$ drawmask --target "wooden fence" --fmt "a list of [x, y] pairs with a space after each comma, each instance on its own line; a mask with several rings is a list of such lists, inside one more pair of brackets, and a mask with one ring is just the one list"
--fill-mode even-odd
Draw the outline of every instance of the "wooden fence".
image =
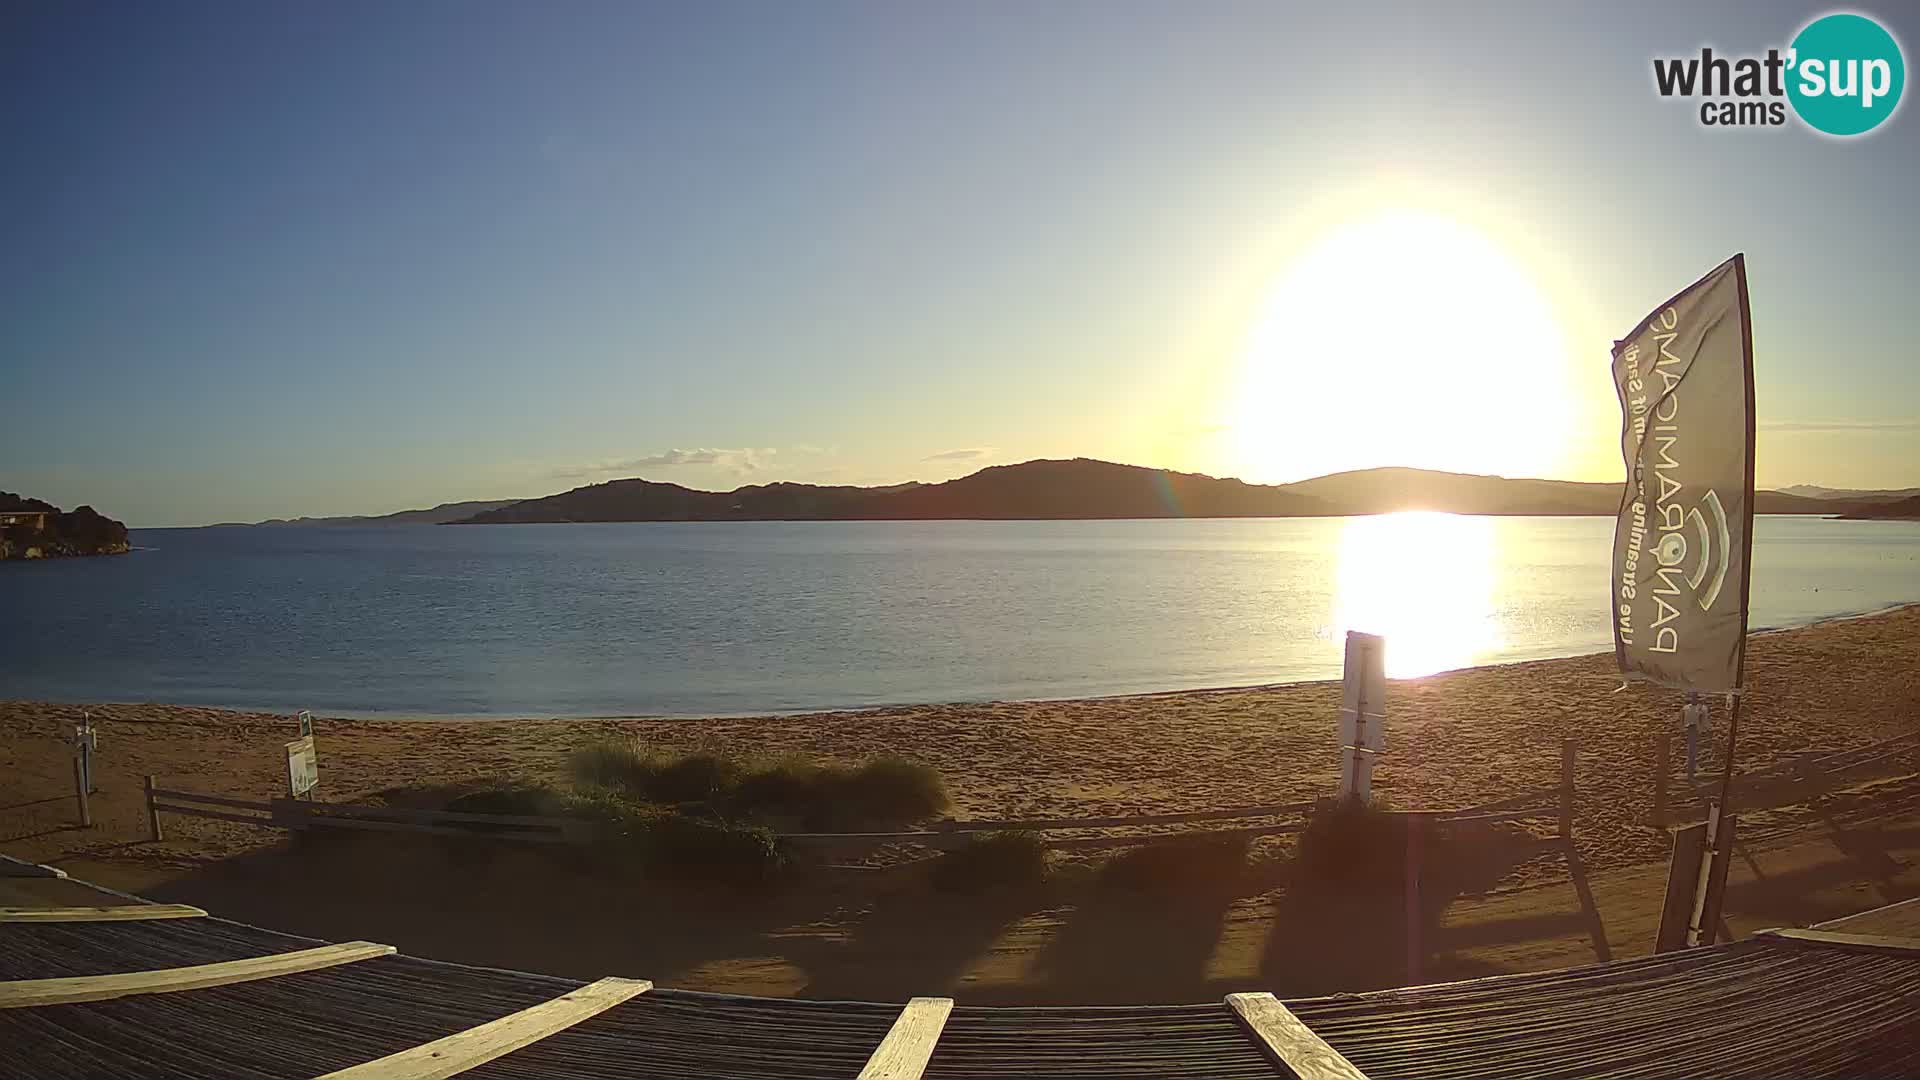
[[[919, 829], [895, 831], [779, 834], [780, 841], [820, 854], [838, 854], [893, 845], [909, 845], [938, 850], [956, 849], [985, 834], [1017, 830], [1039, 833], [1049, 849], [1092, 850], [1140, 845], [1175, 839], [1253, 838], [1302, 832], [1318, 800], [1187, 812], [1084, 818], [941, 821]], [[186, 815], [282, 829], [336, 828], [462, 836], [544, 843], [583, 844], [592, 840], [594, 823], [570, 818], [482, 814], [276, 798], [260, 802], [159, 788], [150, 775], [144, 781], [151, 838], [163, 838], [161, 814]], [[1526, 792], [1486, 804], [1462, 809], [1389, 812], [1443, 821], [1492, 823], [1556, 817], [1563, 839], [1572, 835], [1574, 745], [1568, 740], [1563, 749], [1560, 785]], [[1219, 828], [1183, 828], [1219, 822], [1252, 822]]]
[[548, 843], [580, 843], [589, 838], [591, 823], [575, 819], [470, 813], [276, 798], [264, 802], [158, 788], [150, 775], [145, 784], [150, 834], [155, 841], [163, 838], [160, 814], [176, 814], [293, 830], [321, 827], [463, 836]]
[[[1731, 801], [1738, 811], [1751, 811], [1800, 804], [1826, 795], [1845, 782], [1889, 774], [1887, 764], [1920, 750], [1920, 730], [1844, 751], [1819, 755], [1805, 755], [1788, 762], [1735, 774]], [[1672, 735], [1660, 735], [1655, 739], [1652, 819], [1655, 827], [1665, 829], [1676, 819], [1691, 821], [1705, 816], [1707, 803], [1719, 797], [1718, 771], [1706, 770], [1692, 780], [1672, 774]]]

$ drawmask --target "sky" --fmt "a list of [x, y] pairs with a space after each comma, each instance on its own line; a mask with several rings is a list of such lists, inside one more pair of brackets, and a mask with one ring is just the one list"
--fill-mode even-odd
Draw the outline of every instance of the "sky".
[[[1915, 359], [1920, 120], [1909, 105], [1870, 137], [1839, 142], [1798, 127], [1715, 130], [1653, 90], [1652, 58], [1779, 47], [1824, 7], [1797, 4], [1365, 3], [710, 3], [8, 3], [0, 25], [0, 487], [154, 526], [399, 510], [457, 500], [529, 497], [628, 475], [715, 489], [776, 480], [858, 484], [940, 479], [1031, 457], [1087, 456], [1273, 482], [1386, 463], [1602, 481], [1622, 478], [1608, 348], [1654, 306], [1737, 251], [1747, 253], [1753, 298], [1762, 485], [1920, 486], [1920, 368]], [[1920, 15], [1888, 5], [1883, 23], [1920, 41]]]

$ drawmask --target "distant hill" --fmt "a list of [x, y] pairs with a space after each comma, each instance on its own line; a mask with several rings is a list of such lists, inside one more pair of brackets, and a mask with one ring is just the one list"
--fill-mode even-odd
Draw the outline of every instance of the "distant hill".
[[1849, 489], [1835, 489], [1812, 485], [1794, 485], [1779, 490], [1786, 494], [1822, 499], [1864, 502], [1889, 502], [1920, 495], [1920, 488], [1867, 490]]
[[[1369, 514], [1411, 510], [1427, 510], [1476, 515], [1579, 516], [1612, 516], [1617, 513], [1623, 491], [1622, 484], [1509, 478], [1406, 468], [1382, 468], [1332, 474], [1285, 486], [1284, 490], [1310, 495], [1340, 507], [1343, 514]], [[1833, 514], [1835, 502], [1765, 490], [1755, 493], [1755, 511], [1760, 514]]]
[[1872, 503], [1858, 507], [1837, 516], [1841, 520], [1920, 520], [1920, 494], [1888, 502]]
[[[1288, 485], [1267, 485], [1081, 458], [989, 467], [950, 482], [871, 488], [780, 483], [713, 492], [639, 479], [615, 480], [477, 513], [454, 524], [730, 520], [1117, 519], [1121, 518], [1334, 516], [1420, 510], [1489, 515], [1614, 515], [1622, 493], [1620, 484], [1514, 479], [1393, 467], [1335, 474]], [[1757, 513], [1830, 514], [1853, 507], [1834, 501], [1762, 491], [1756, 498]]]
[[70, 512], [62, 512], [53, 504], [7, 492], [0, 492], [0, 515], [8, 515], [7, 523], [0, 524], [0, 560], [119, 554], [129, 552], [128, 533], [125, 524], [100, 514], [90, 506], [83, 505]]
[[954, 481], [873, 488], [792, 484], [753, 485], [718, 494], [642, 480], [610, 481], [480, 514], [460, 523], [716, 520], [1094, 519], [1180, 517], [1308, 516], [1334, 512], [1313, 498], [1233, 480], [1083, 459], [1067, 461], [1044, 460], [988, 468]]
[[492, 510], [513, 505], [517, 500], [448, 502], [428, 509], [402, 511], [384, 515], [368, 516], [305, 517], [290, 519], [270, 519], [253, 523], [226, 523], [219, 527], [243, 527], [409, 525], [441, 524], [460, 520]]

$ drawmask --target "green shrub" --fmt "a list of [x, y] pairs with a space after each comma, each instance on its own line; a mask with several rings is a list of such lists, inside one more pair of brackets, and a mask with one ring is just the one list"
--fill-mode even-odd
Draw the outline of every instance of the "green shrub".
[[643, 800], [672, 804], [726, 799], [744, 772], [738, 761], [709, 751], [683, 755], [647, 749], [636, 739], [608, 740], [575, 750], [568, 765], [576, 782], [587, 786], [610, 788]]
[[1229, 834], [1169, 838], [1126, 849], [1108, 860], [1100, 869], [1100, 884], [1107, 887], [1164, 893], [1190, 893], [1206, 891], [1211, 887], [1230, 886], [1240, 881], [1245, 871], [1249, 837]]
[[667, 816], [636, 834], [637, 852], [645, 868], [662, 876], [745, 884], [762, 881], [773, 876], [787, 864], [784, 850], [771, 830], [755, 826], [703, 822], [681, 816]]
[[1046, 848], [1038, 833], [1023, 829], [979, 834], [962, 847], [944, 853], [934, 861], [929, 880], [935, 889], [946, 892], [971, 893], [992, 889], [1034, 885], [1047, 876]]
[[703, 821], [631, 799], [611, 788], [588, 788], [565, 798], [564, 813], [595, 824], [592, 851], [602, 868], [648, 877], [745, 883], [764, 880], [786, 866], [785, 852], [771, 830], [745, 825]]
[[568, 769], [577, 786], [612, 789], [631, 790], [642, 772], [648, 755], [639, 741], [634, 739], [607, 739], [575, 749], [569, 756]]
[[633, 830], [646, 827], [663, 816], [664, 812], [656, 808], [635, 802], [611, 788], [591, 787], [576, 790], [563, 797], [562, 812], [566, 815], [598, 824]]
[[515, 816], [553, 816], [561, 813], [565, 798], [549, 785], [525, 782], [510, 781], [468, 791], [447, 800], [441, 808], [455, 812]]
[[855, 821], [870, 824], [898, 825], [929, 819], [947, 808], [949, 799], [942, 777], [934, 767], [898, 756], [888, 755], [873, 759], [854, 769], [838, 787], [833, 803], [845, 810]]
[[746, 772], [733, 790], [728, 809], [733, 813], [764, 819], [790, 818], [800, 821], [806, 829], [815, 830], [827, 827], [821, 811], [830, 798], [822, 795], [844, 782], [847, 772], [843, 767], [818, 765], [796, 756], [781, 758]]

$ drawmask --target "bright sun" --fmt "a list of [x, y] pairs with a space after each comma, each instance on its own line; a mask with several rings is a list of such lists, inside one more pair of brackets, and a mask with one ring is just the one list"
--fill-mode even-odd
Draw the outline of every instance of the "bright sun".
[[1326, 233], [1294, 259], [1273, 286], [1246, 344], [1233, 409], [1233, 450], [1243, 477], [1278, 482], [1349, 469], [1396, 465], [1514, 476], [1551, 476], [1562, 467], [1575, 411], [1566, 345], [1552, 307], [1526, 271], [1486, 235], [1460, 222], [1433, 214], [1400, 212], [1356, 222]]

